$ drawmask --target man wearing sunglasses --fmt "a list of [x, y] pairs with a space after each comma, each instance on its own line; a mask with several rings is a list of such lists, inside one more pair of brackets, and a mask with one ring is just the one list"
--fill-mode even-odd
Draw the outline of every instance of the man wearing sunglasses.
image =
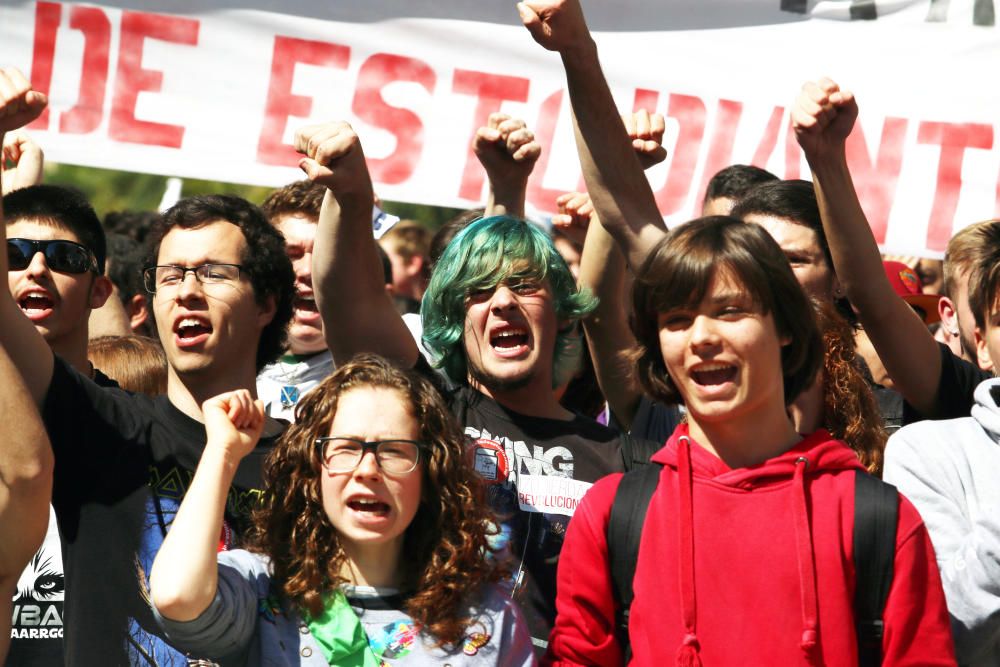
[[103, 307], [113, 288], [104, 273], [106, 245], [103, 229], [93, 209], [82, 195], [72, 190], [52, 185], [36, 185], [14, 191], [4, 197], [3, 206], [7, 233], [8, 285], [15, 302], [56, 354], [80, 372], [93, 378], [95, 374], [87, 358], [88, 322], [91, 309]]
[[[37, 295], [20, 302], [0, 295], [0, 345], [9, 353], [42, 414], [55, 458], [52, 500], [63, 545], [66, 586], [64, 628], [65, 665], [186, 665], [205, 656], [183, 656], [159, 636], [148, 602], [148, 572], [187, 488], [206, 444], [201, 405], [210, 397], [240, 388], [254, 392], [257, 371], [280, 354], [291, 315], [294, 275], [281, 238], [256, 206], [236, 197], [206, 196], [183, 199], [168, 211], [149, 234], [150, 252], [143, 278], [152, 298], [158, 332], [169, 364], [166, 396], [152, 398], [99, 386], [65, 360], [53, 354], [28, 318], [50, 305]], [[261, 462], [284, 426], [269, 419], [259, 447], [240, 463], [227, 496], [225, 527], [219, 538], [220, 550], [236, 546], [261, 490]], [[0, 134], [27, 124], [40, 114], [46, 101], [17, 70], [0, 68]], [[75, 269], [93, 265], [66, 245], [14, 243], [0, 259], [0, 272], [32, 253], [28, 263], [44, 261]], [[31, 241], [56, 240], [42, 236]]]

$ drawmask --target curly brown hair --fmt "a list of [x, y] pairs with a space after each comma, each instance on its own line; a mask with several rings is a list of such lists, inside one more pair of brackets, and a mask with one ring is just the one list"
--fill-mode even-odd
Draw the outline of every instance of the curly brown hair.
[[881, 477], [884, 451], [887, 436], [879, 410], [873, 394], [858, 367], [853, 327], [832, 304], [813, 301], [824, 344], [823, 375], [823, 395], [824, 401], [823, 426], [836, 438], [845, 442], [853, 449], [864, 466], [874, 475]]
[[275, 589], [310, 615], [319, 615], [323, 608], [322, 594], [347, 581], [341, 574], [345, 558], [337, 532], [325, 514], [320, 489], [321, 453], [314, 443], [317, 438], [328, 435], [341, 395], [359, 387], [389, 388], [398, 391], [407, 403], [420, 428], [419, 440], [427, 445], [428, 459], [422, 463], [422, 501], [415, 517], [405, 532], [401, 564], [403, 589], [413, 592], [403, 608], [440, 645], [457, 645], [468, 628], [469, 583], [497, 583], [506, 573], [492, 555], [487, 540], [492, 524], [482, 484], [466, 456], [464, 434], [432, 383], [414, 371], [400, 369], [378, 355], [362, 354], [343, 365], [301, 400], [296, 409], [296, 422], [286, 431], [264, 464], [265, 498], [255, 513], [249, 548], [270, 557]]

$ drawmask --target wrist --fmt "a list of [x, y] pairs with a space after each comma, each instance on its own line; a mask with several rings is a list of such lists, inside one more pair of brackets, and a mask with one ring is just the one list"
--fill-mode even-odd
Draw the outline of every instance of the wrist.
[[578, 40], [574, 41], [573, 45], [564, 49], [560, 50], [560, 55], [566, 68], [577, 67], [589, 67], [599, 61], [597, 45], [592, 36], [588, 33], [585, 39]]

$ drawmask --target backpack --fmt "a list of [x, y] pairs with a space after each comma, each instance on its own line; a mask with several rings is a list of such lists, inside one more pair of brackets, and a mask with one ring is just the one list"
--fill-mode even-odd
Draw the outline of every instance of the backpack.
[[[877, 667], [882, 661], [883, 612], [892, 580], [898, 512], [898, 494], [895, 487], [876, 478], [859, 469], [856, 473], [854, 529], [853, 539], [856, 576], [854, 611], [859, 661], [860, 667]], [[634, 595], [632, 586], [638, 555], [642, 529], [649, 503], [658, 483], [662, 465], [657, 463], [636, 464], [636, 459], [619, 483], [612, 507], [606, 534], [613, 591], [617, 605], [616, 632], [626, 663], [631, 659], [631, 649], [628, 633], [629, 611]]]

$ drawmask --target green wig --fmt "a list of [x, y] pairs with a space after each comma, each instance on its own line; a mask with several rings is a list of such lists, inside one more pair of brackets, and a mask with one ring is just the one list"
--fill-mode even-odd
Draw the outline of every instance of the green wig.
[[580, 356], [581, 341], [572, 324], [589, 314], [598, 304], [591, 292], [578, 288], [565, 262], [546, 233], [527, 221], [507, 216], [495, 216], [476, 220], [456, 235], [446, 248], [435, 266], [421, 305], [424, 344], [438, 360], [438, 364], [453, 382], [462, 384], [467, 378], [467, 363], [463, 340], [467, 295], [475, 291], [493, 288], [511, 277], [547, 281], [552, 291], [557, 319], [567, 326], [557, 334], [552, 383], [557, 386], [570, 379]]

